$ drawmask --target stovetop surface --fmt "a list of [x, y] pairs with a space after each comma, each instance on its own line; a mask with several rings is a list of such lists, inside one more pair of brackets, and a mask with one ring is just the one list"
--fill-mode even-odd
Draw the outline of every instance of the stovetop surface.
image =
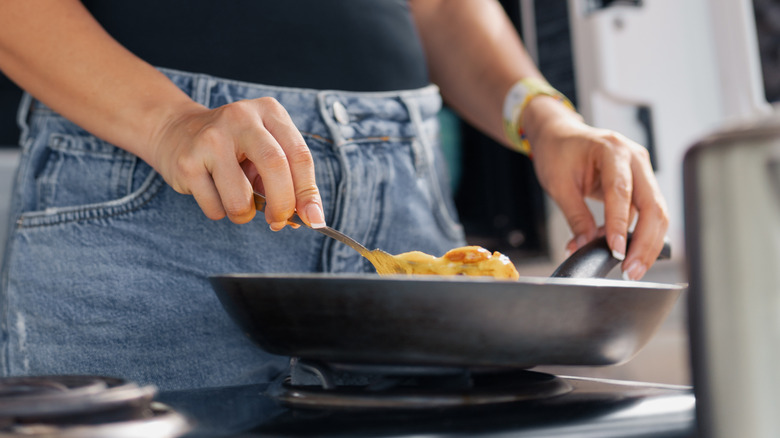
[[367, 437], [446, 437], [451, 436], [519, 438], [524, 437], [576, 437], [580, 438], [641, 437], [695, 437], [695, 401], [692, 390], [688, 387], [582, 378], [565, 377], [574, 389], [566, 394], [545, 399], [484, 406], [406, 410], [375, 410], [371, 411], [311, 409], [291, 409], [281, 406], [267, 395], [268, 385], [253, 385], [159, 393], [157, 399], [191, 418], [196, 425], [187, 438], [206, 437]]

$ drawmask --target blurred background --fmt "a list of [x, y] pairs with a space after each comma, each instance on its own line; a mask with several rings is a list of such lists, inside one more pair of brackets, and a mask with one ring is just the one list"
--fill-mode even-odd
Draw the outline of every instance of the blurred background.
[[[771, 104], [780, 100], [780, 0], [523, 0], [500, 0], [549, 83], [569, 97], [589, 124], [614, 129], [647, 147], [664, 194], [669, 204], [672, 221], [669, 236], [673, 249], [673, 260], [657, 263], [645, 278], [649, 281], [685, 283], [681, 175], [682, 158], [686, 150], [700, 137], [723, 125], [770, 110]], [[564, 247], [571, 235], [561, 214], [540, 190], [530, 159], [504, 149], [472, 128], [445, 107], [441, 114], [443, 144], [449, 160], [458, 209], [471, 243], [503, 252], [512, 258], [522, 275], [549, 276], [563, 257]], [[554, 372], [657, 382], [690, 384], [684, 298], [682, 299], [651, 343], [629, 364], [604, 368], [562, 368]], [[0, 74], [0, 244], [4, 241], [13, 173], [18, 161], [18, 131], [14, 114], [22, 92]], [[595, 215], [600, 216], [600, 204], [592, 204]]]

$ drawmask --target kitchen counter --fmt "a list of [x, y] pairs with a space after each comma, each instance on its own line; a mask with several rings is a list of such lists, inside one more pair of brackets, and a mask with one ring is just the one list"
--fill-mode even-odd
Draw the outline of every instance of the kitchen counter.
[[695, 437], [695, 402], [691, 389], [684, 386], [648, 384], [598, 379], [566, 377], [573, 388], [568, 394], [536, 401], [530, 401], [484, 406], [397, 411], [341, 411], [286, 409], [264, 394], [268, 385], [241, 386], [161, 393], [157, 399], [194, 420], [194, 429], [187, 437], [342, 437], [439, 437], [458, 436], [481, 437], [576, 437], [580, 438], [639, 437]]

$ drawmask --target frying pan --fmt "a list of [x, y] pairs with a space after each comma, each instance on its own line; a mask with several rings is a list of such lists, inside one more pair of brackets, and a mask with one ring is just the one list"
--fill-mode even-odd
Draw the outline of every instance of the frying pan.
[[[617, 263], [603, 238], [591, 242], [568, 258], [550, 278], [521, 278], [517, 281], [477, 277], [399, 276], [312, 274], [233, 274], [214, 276], [209, 279], [224, 308], [250, 339], [266, 352], [338, 364], [414, 367], [531, 367], [539, 365], [611, 365], [628, 361], [646, 344], [669, 313], [685, 286], [584, 277], [605, 276]], [[668, 258], [670, 250], [667, 244], [661, 257]]]

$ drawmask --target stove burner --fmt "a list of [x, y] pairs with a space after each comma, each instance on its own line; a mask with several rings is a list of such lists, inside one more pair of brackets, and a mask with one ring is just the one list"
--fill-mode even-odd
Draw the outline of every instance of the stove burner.
[[145, 427], [149, 424], [156, 425], [158, 431], [176, 430], [176, 434], [144, 434], [150, 436], [177, 436], [187, 430], [187, 421], [182, 416], [163, 405], [151, 402], [157, 390], [152, 386], [140, 386], [117, 378], [93, 376], [67, 376], [0, 377], [0, 437], [13, 436], [64, 436], [97, 437], [109, 436], [122, 437], [132, 427]]
[[114, 378], [90, 376], [36, 376], [34, 377], [15, 377], [0, 379], [0, 418], [13, 418], [18, 422], [82, 422], [87, 419], [93, 422], [136, 417], [148, 408], [157, 390], [151, 386], [140, 387], [135, 384]]
[[416, 366], [384, 366], [323, 363], [303, 360], [293, 360], [291, 375], [268, 390], [269, 394], [282, 403], [293, 407], [347, 409], [412, 409], [495, 404], [548, 398], [568, 393], [572, 388], [565, 380], [552, 375], [524, 370], [447, 368]]
[[125, 421], [94, 424], [16, 424], [0, 428], [0, 438], [106, 438], [173, 438], [182, 436], [191, 429], [191, 425], [186, 418], [169, 407], [160, 403], [152, 402], [148, 413], [145, 417]]

